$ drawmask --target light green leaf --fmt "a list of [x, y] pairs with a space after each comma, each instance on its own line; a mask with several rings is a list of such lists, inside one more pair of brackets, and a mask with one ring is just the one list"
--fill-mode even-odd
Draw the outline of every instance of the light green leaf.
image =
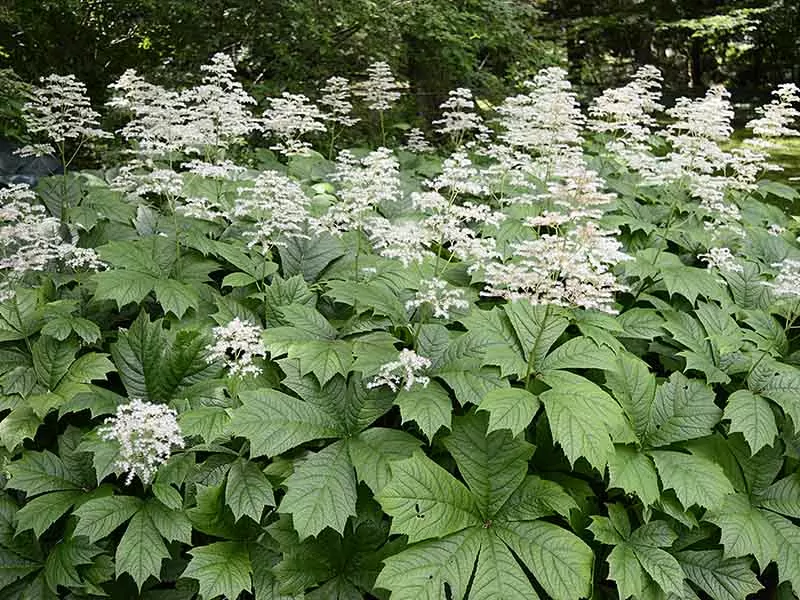
[[42, 495], [29, 501], [16, 513], [17, 525], [17, 533], [32, 529], [35, 535], [39, 537], [62, 516], [71, 509], [73, 505], [81, 499], [84, 495], [82, 491], [63, 491]]
[[608, 460], [614, 451], [612, 435], [630, 428], [620, 406], [605, 392], [597, 385], [582, 377], [565, 371], [548, 371], [542, 375], [542, 379], [551, 389], [540, 394], [539, 398], [544, 404], [553, 438], [563, 449], [567, 457], [573, 464], [583, 455], [592, 466], [603, 471]]
[[763, 507], [793, 518], [800, 518], [800, 473], [794, 473], [774, 483], [761, 493], [758, 498], [758, 504]]
[[59, 342], [46, 336], [41, 336], [32, 346], [33, 367], [40, 382], [48, 391], [54, 391], [75, 359], [75, 354], [78, 348], [77, 344], [73, 342]]
[[[615, 526], [609, 517], [591, 515], [592, 522], [588, 528], [592, 533], [595, 539], [599, 542], [609, 545], [619, 546], [623, 544], [629, 535], [623, 535]], [[628, 529], [631, 527], [628, 522]]]
[[264, 508], [268, 506], [276, 506], [272, 487], [263, 473], [255, 464], [244, 459], [238, 459], [231, 464], [227, 477], [226, 492], [226, 503], [231, 509], [237, 521], [245, 514], [259, 524]]
[[403, 424], [410, 421], [415, 421], [430, 442], [436, 434], [442, 427], [450, 428], [453, 408], [449, 394], [437, 381], [432, 381], [425, 387], [416, 386], [409, 390], [402, 389], [395, 398], [395, 403], [400, 409]]
[[148, 499], [144, 507], [144, 511], [149, 516], [152, 523], [162, 536], [168, 541], [178, 541], [187, 545], [191, 544], [192, 525], [184, 510], [174, 510], [156, 499]]
[[119, 310], [131, 303], [139, 303], [151, 292], [159, 280], [150, 275], [133, 271], [119, 270], [108, 270], [96, 273], [92, 277], [96, 284], [95, 299], [100, 300], [111, 300], [115, 301]]
[[352, 346], [349, 342], [342, 340], [321, 340], [319, 341], [306, 341], [291, 343], [288, 348], [288, 357], [297, 360], [302, 376], [313, 372], [322, 386], [337, 374], [346, 376], [353, 363]]
[[537, 600], [538, 596], [534, 590], [527, 576], [505, 544], [496, 536], [490, 533], [483, 536], [479, 555], [469, 596], [470, 600]]
[[491, 365], [499, 368], [501, 376], [515, 375], [520, 378], [525, 376], [527, 365], [519, 340], [508, 318], [501, 307], [496, 307], [489, 311], [483, 310], [475, 307], [467, 317], [460, 319], [470, 332], [476, 333], [483, 342], [484, 351], [482, 365]]
[[196, 547], [188, 552], [192, 557], [181, 577], [196, 579], [199, 583], [202, 600], [211, 600], [220, 596], [230, 600], [235, 600], [242, 592], [251, 590], [251, 578], [252, 568], [249, 551], [246, 544], [238, 542], [217, 542], [206, 546]]
[[75, 535], [85, 535], [93, 543], [107, 536], [124, 523], [140, 510], [144, 504], [139, 498], [131, 496], [108, 496], [87, 501], [80, 506], [74, 513], [79, 519], [75, 529]]
[[126, 572], [130, 574], [140, 590], [147, 579], [152, 576], [158, 579], [161, 569], [161, 561], [170, 557], [159, 532], [146, 511], [139, 511], [134, 515], [129, 524], [117, 547], [115, 558], [117, 577]]
[[505, 430], [487, 434], [488, 414], [473, 414], [455, 418], [452, 432], [444, 440], [444, 444], [455, 460], [461, 475], [469, 487], [477, 502], [478, 507], [485, 519], [491, 519], [519, 486], [527, 474], [528, 462], [534, 451], [534, 446], [518, 438], [514, 438]]
[[673, 594], [681, 598], [683, 592], [685, 575], [678, 561], [669, 553], [659, 548], [637, 544], [632, 544], [632, 550], [642, 567], [658, 585], [664, 593], [668, 595]]
[[606, 384], [611, 390], [615, 398], [621, 405], [634, 427], [637, 436], [642, 440], [646, 434], [655, 397], [656, 381], [645, 362], [630, 353], [620, 353], [617, 357], [613, 369], [606, 372]]
[[189, 308], [198, 309], [201, 301], [199, 294], [193, 286], [171, 279], [160, 279], [155, 282], [153, 286], [157, 300], [163, 309], [165, 313], [171, 312], [180, 320]]
[[787, 519], [766, 510], [764, 515], [772, 526], [775, 543], [778, 551], [776, 559], [780, 581], [789, 581], [794, 590], [800, 590], [800, 528]]
[[531, 422], [540, 406], [539, 399], [533, 394], [521, 388], [501, 388], [490, 391], [481, 402], [478, 410], [489, 412], [489, 419], [488, 432], [504, 429], [508, 429], [515, 436], [522, 432]]
[[308, 282], [314, 282], [330, 263], [343, 255], [344, 251], [341, 242], [333, 236], [327, 234], [323, 235], [315, 235], [307, 239], [298, 237], [291, 237], [286, 239], [284, 244], [278, 248], [284, 277], [289, 277], [300, 274]]
[[686, 551], [677, 553], [676, 557], [688, 579], [709, 595], [714, 600], [745, 600], [749, 596], [758, 592], [762, 587], [751, 568], [749, 559], [723, 559], [722, 551], [714, 550], [704, 551]]
[[544, 305], [534, 305], [527, 301], [522, 300], [512, 302], [504, 306], [504, 310], [512, 325], [522, 348], [525, 361], [531, 365], [533, 374], [541, 370], [541, 364], [553, 343], [558, 339], [568, 326], [569, 322], [562, 309], [548, 304]]
[[646, 585], [646, 576], [642, 567], [634, 553], [632, 545], [624, 542], [616, 544], [606, 559], [609, 566], [609, 579], [616, 581], [619, 598], [625, 600], [632, 596], [639, 596]]
[[248, 438], [251, 443], [251, 457], [266, 455], [274, 456], [310, 440], [339, 437], [343, 432], [335, 421], [325, 412], [315, 406], [274, 390], [260, 390], [240, 393], [243, 406], [231, 411], [230, 431], [235, 435]]
[[646, 507], [651, 505], [659, 499], [660, 493], [656, 471], [651, 459], [643, 453], [628, 446], [616, 445], [608, 463], [610, 487], [617, 487], [628, 493], [636, 494]]
[[478, 506], [472, 494], [446, 471], [426, 456], [420, 451], [416, 451], [410, 458], [391, 464], [392, 478], [377, 497], [384, 511], [392, 517], [392, 533], [408, 534], [410, 543], [434, 537], [442, 537], [468, 527], [482, 524]]
[[655, 451], [650, 453], [655, 462], [664, 489], [674, 489], [678, 498], [686, 509], [695, 504], [707, 508], [713, 509], [719, 507], [723, 502], [726, 495], [734, 493], [733, 487], [725, 475], [723, 469], [717, 464], [705, 458], [679, 452]]
[[590, 596], [594, 557], [590, 548], [574, 534], [556, 525], [542, 521], [527, 521], [506, 525], [498, 525], [495, 530], [498, 535], [531, 571], [539, 583], [553, 600], [575, 600]]
[[730, 432], [742, 432], [750, 448], [752, 454], [756, 453], [765, 446], [772, 446], [778, 433], [774, 415], [768, 401], [758, 395], [754, 394], [748, 390], [738, 390], [729, 396], [723, 418], [731, 421]]
[[357, 495], [355, 475], [349, 457], [346, 441], [339, 441], [327, 447], [300, 463], [285, 483], [287, 490], [279, 508], [280, 512], [292, 514], [294, 527], [302, 540], [310, 536], [316, 536], [327, 526], [343, 535], [348, 516], [356, 516], [356, 503]]
[[43, 423], [43, 419], [36, 415], [31, 408], [23, 405], [15, 408], [0, 421], [0, 442], [10, 453], [26, 439], [34, 439], [39, 427]]
[[540, 370], [597, 368], [607, 370], [611, 370], [615, 367], [616, 351], [607, 345], [601, 345], [589, 337], [576, 337], [566, 341], [548, 354], [540, 364]]
[[766, 517], [766, 513], [752, 506], [747, 495], [743, 494], [733, 494], [726, 497], [719, 510], [705, 516], [706, 520], [718, 526], [721, 531], [721, 542], [724, 546], [726, 558], [735, 558], [752, 554], [756, 559], [762, 570], [776, 557], [778, 550], [776, 546], [774, 530]]
[[445, 600], [445, 584], [449, 585], [453, 598], [462, 599], [466, 593], [482, 540], [486, 534], [481, 528], [468, 528], [448, 536], [414, 545], [403, 551], [384, 560], [384, 566], [376, 581], [374, 586], [392, 591], [392, 600]]
[[669, 379], [658, 387], [652, 408], [646, 441], [651, 447], [663, 446], [676, 442], [710, 435], [714, 427], [722, 417], [722, 412], [714, 402], [715, 395], [712, 389], [701, 381], [687, 378], [679, 372], [674, 372]]
[[368, 485], [374, 494], [378, 494], [389, 481], [391, 477], [391, 464], [395, 461], [410, 457], [421, 444], [420, 440], [403, 431], [377, 427], [372, 427], [349, 439], [347, 443], [351, 461], [355, 468], [358, 479]]
[[781, 363], [771, 358], [765, 358], [754, 365], [748, 377], [748, 386], [750, 390], [777, 403], [791, 419], [795, 423], [800, 423], [800, 368]]
[[510, 522], [534, 520], [546, 516], [559, 515], [569, 520], [571, 510], [578, 509], [577, 503], [558, 483], [532, 475], [528, 475], [503, 506], [496, 516], [496, 520], [508, 523]]
[[186, 437], [199, 436], [205, 443], [210, 443], [222, 437], [230, 424], [231, 417], [224, 408], [216, 406], [201, 406], [195, 409], [191, 409], [179, 415], [179, 423], [182, 433]]

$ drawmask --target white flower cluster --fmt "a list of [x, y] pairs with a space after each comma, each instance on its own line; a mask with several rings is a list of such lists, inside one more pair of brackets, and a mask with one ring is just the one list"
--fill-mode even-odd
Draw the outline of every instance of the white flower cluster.
[[778, 275], [770, 282], [765, 282], [765, 284], [772, 289], [777, 297], [795, 299], [800, 298], [800, 260], [786, 258], [780, 262], [771, 265], [778, 270]]
[[426, 304], [431, 307], [433, 316], [449, 319], [452, 311], [457, 310], [467, 310], [470, 306], [462, 289], [450, 286], [446, 281], [438, 278], [420, 280], [419, 289], [416, 293], [414, 298], [406, 303], [406, 310], [416, 309]]
[[320, 90], [322, 94], [319, 101], [323, 106], [327, 107], [328, 112], [324, 114], [323, 118], [328, 121], [341, 125], [343, 127], [348, 127], [357, 123], [359, 119], [352, 116], [352, 104], [350, 100], [352, 95], [350, 83], [346, 78], [335, 76], [326, 80], [325, 84]]
[[232, 213], [231, 218], [239, 219], [246, 223], [245, 237], [249, 238], [248, 247], [258, 246], [265, 256], [271, 247], [281, 245], [280, 236], [291, 237], [307, 237], [305, 230], [310, 218], [308, 211], [310, 199], [296, 182], [278, 171], [270, 170], [261, 173], [250, 188], [239, 188]]
[[564, 306], [574, 306], [614, 313], [614, 293], [625, 289], [616, 279], [611, 269], [615, 264], [631, 258], [622, 251], [620, 242], [613, 237], [617, 232], [600, 230], [594, 222], [590, 221], [572, 229], [564, 235], [545, 234], [534, 240], [527, 240], [513, 245], [512, 259], [507, 262], [488, 262], [483, 267], [486, 286], [481, 294], [485, 296], [497, 296], [512, 300], [526, 299], [534, 304], [552, 304]]
[[269, 99], [270, 105], [263, 115], [262, 123], [264, 130], [271, 133], [280, 140], [272, 149], [287, 155], [301, 154], [309, 150], [311, 146], [309, 142], [300, 138], [308, 134], [326, 131], [324, 113], [304, 95], [285, 92], [279, 97]]
[[134, 398], [127, 404], [121, 405], [117, 408], [115, 416], [108, 418], [103, 426], [97, 430], [102, 440], [117, 442], [119, 446], [119, 456], [115, 464], [116, 468], [127, 473], [126, 484], [130, 484], [136, 475], [146, 485], [151, 482], [157, 472], [159, 466], [168, 460], [173, 447], [183, 448], [184, 443], [174, 410], [164, 405], [150, 403]]
[[384, 61], [378, 61], [371, 64], [367, 69], [367, 80], [354, 85], [354, 94], [364, 99], [367, 103], [370, 110], [383, 112], [389, 110], [402, 96], [402, 92], [409, 87], [407, 83], [397, 81], [389, 65]]
[[434, 148], [426, 139], [423, 131], [418, 128], [413, 128], [408, 131], [404, 148], [410, 152], [419, 153], [428, 153], [434, 151]]
[[77, 248], [73, 243], [64, 240], [60, 232], [61, 224], [58, 219], [46, 216], [46, 211], [44, 207], [36, 203], [36, 195], [27, 185], [18, 184], [0, 189], [0, 272], [4, 276], [0, 288], [0, 298], [4, 299], [12, 296], [11, 287], [23, 279], [26, 273], [34, 271], [43, 271], [55, 261], [64, 260], [67, 266], [74, 269], [85, 268], [96, 270], [103, 266], [92, 249]]
[[755, 135], [764, 138], [773, 138], [787, 136], [800, 136], [800, 131], [791, 127], [793, 123], [800, 115], [800, 111], [794, 105], [800, 103], [800, 89], [794, 84], [783, 84], [771, 93], [776, 96], [768, 105], [756, 108], [756, 112], [761, 116], [748, 122], [746, 128], [751, 129]]
[[426, 388], [431, 378], [420, 374], [426, 369], [430, 368], [432, 362], [428, 359], [419, 355], [414, 350], [402, 349], [397, 361], [393, 361], [385, 364], [381, 367], [377, 376], [371, 381], [367, 383], [367, 388], [375, 388], [386, 385], [393, 391], [397, 391], [401, 386], [408, 392], [416, 383]]
[[[107, 138], [112, 136], [100, 128], [99, 119], [100, 115], [92, 109], [85, 85], [72, 75], [62, 76], [56, 74], [41, 78], [40, 85], [32, 90], [32, 99], [23, 106], [23, 117], [30, 133], [40, 135], [62, 149], [66, 140], [71, 140], [77, 144], [93, 138]], [[37, 144], [21, 149], [20, 155], [43, 155], [56, 150], [48, 144]]]
[[443, 114], [441, 119], [433, 121], [433, 125], [438, 126], [436, 130], [439, 134], [449, 135], [458, 142], [466, 132], [481, 130], [485, 127], [480, 116], [474, 112], [475, 104], [471, 90], [464, 88], [458, 88], [449, 92], [449, 99], [440, 105]]
[[226, 325], [215, 327], [212, 332], [216, 339], [215, 343], [206, 347], [208, 354], [206, 359], [209, 364], [218, 361], [224, 362], [232, 376], [260, 375], [261, 370], [253, 361], [256, 356], [264, 357], [267, 353], [261, 338], [261, 328], [236, 317]]
[[722, 272], [743, 272], [743, 266], [737, 260], [728, 247], [711, 247], [707, 253], [698, 255], [698, 258], [705, 261], [708, 269], [716, 269]]
[[620, 88], [607, 89], [599, 97], [595, 98], [588, 110], [592, 119], [588, 122], [589, 129], [596, 132], [611, 133], [621, 136], [627, 144], [646, 142], [656, 124], [653, 113], [664, 109], [660, 103], [662, 75], [656, 67], [648, 65], [640, 68], [633, 76], [631, 82]]
[[366, 226], [368, 218], [380, 204], [397, 202], [401, 195], [399, 164], [390, 149], [381, 147], [360, 160], [347, 150], [341, 152], [338, 157], [336, 170], [330, 178], [339, 185], [336, 194], [338, 199], [318, 221], [318, 225], [334, 235], [341, 235], [347, 231], [355, 230]]

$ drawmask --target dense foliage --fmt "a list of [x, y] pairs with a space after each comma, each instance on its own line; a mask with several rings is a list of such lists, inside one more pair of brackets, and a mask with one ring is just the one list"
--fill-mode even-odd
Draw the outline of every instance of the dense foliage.
[[[724, 88], [661, 107], [659, 70], [643, 67], [626, 87], [608, 90], [582, 110], [562, 69], [547, 68], [491, 111], [479, 111], [469, 89], [453, 90], [433, 125], [444, 143], [437, 153], [418, 130], [390, 148], [392, 112], [406, 87], [381, 62], [355, 81], [330, 79], [316, 101], [295, 93], [274, 96], [262, 114], [234, 76], [231, 58], [217, 54], [191, 87], [169, 90], [128, 71], [110, 89], [122, 152], [99, 170], [74, 170], [74, 157], [109, 138], [79, 81], [51, 76], [32, 91], [24, 116], [32, 143], [22, 154], [56, 154], [67, 173], [0, 190], [0, 439], [4, 473], [0, 495], [0, 587], [3, 598], [292, 599], [456, 599], [605, 598], [742, 600], [764, 589], [784, 599], [800, 588], [800, 407], [798, 222], [770, 203], [797, 199], [794, 188], [767, 179], [770, 141], [791, 134], [800, 92], [794, 85], [783, 85], [751, 123], [751, 144], [727, 150], [733, 111]], [[344, 149], [339, 143], [356, 118], [382, 146]]]

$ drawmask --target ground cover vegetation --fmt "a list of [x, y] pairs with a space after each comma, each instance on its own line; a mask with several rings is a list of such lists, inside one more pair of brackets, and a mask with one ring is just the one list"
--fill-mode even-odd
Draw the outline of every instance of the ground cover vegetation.
[[[37, 83], [22, 111], [26, 155], [56, 155], [65, 173], [0, 189], [0, 450], [3, 466], [0, 518], [0, 592], [6, 598], [331, 599], [743, 599], [758, 594], [790, 599], [800, 587], [800, 381], [798, 220], [774, 204], [797, 199], [794, 187], [771, 179], [770, 148], [778, 138], [795, 136], [800, 89], [784, 83], [754, 115], [746, 142], [731, 146], [733, 108], [722, 86], [663, 107], [659, 69], [641, 66], [629, 82], [580, 105], [563, 68], [538, 70], [517, 92], [491, 105], [461, 87], [449, 93], [431, 126], [437, 145], [413, 128], [400, 141], [392, 120], [407, 88], [382, 61], [355, 77], [322, 80], [313, 98], [289, 90], [258, 103], [238, 82], [232, 57], [217, 53], [188, 87], [164, 87], [128, 70], [112, 86], [102, 116], [74, 76], [48, 76]], [[374, 143], [351, 146], [353, 126]], [[103, 168], [77, 168], [93, 151]]]

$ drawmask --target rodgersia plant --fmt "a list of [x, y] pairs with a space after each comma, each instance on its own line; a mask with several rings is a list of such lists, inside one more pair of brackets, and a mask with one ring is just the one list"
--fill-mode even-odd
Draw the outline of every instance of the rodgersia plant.
[[[203, 70], [201, 86], [172, 93], [128, 72], [115, 87], [114, 105], [130, 119], [119, 134], [131, 150], [113, 185], [88, 172], [81, 199], [57, 221], [36, 208], [51, 197], [20, 186], [0, 191], [0, 264], [8, 285], [0, 302], [0, 437], [4, 467], [0, 493], [0, 596], [263, 598], [425, 598], [431, 600], [580, 600], [788, 597], [800, 589], [798, 482], [798, 224], [782, 208], [800, 197], [792, 186], [762, 179], [771, 167], [763, 144], [731, 148], [731, 104], [721, 87], [662, 111], [657, 71], [641, 68], [628, 86], [605, 92], [583, 110], [562, 69], [543, 70], [478, 128], [466, 90], [454, 92], [436, 124], [458, 144], [413, 154], [388, 148], [337, 148], [358, 133], [334, 136], [333, 162], [312, 151], [300, 156], [253, 152], [247, 167], [230, 151], [264, 123], [235, 81], [230, 60], [219, 55]], [[268, 112], [274, 140], [331, 146], [319, 126], [340, 132], [352, 122], [347, 81], [331, 79], [317, 103], [295, 97], [286, 111]], [[750, 125], [766, 139], [793, 130], [795, 89], [785, 86]], [[400, 91], [382, 67], [370, 76], [383, 79], [383, 112]], [[97, 274], [70, 272], [105, 265]]]

